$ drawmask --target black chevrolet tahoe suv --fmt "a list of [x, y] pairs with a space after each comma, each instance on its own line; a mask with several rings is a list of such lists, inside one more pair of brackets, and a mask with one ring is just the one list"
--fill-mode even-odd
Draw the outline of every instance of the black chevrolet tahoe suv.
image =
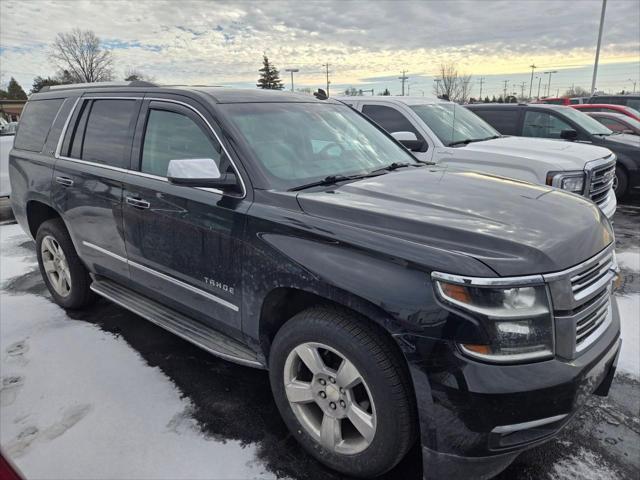
[[331, 468], [350, 475], [372, 477], [393, 469], [416, 442], [420, 442], [425, 478], [488, 478], [505, 468], [521, 451], [550, 439], [568, 422], [590, 394], [607, 395], [615, 368], [620, 344], [619, 316], [612, 290], [617, 275], [612, 227], [594, 203], [574, 194], [509, 179], [438, 167], [415, 160], [399, 143], [359, 113], [339, 102], [280, 92], [195, 87], [169, 88], [139, 82], [124, 86], [63, 86], [30, 96], [9, 158], [13, 206], [17, 220], [35, 239], [40, 270], [54, 301], [66, 309], [81, 308], [98, 294], [226, 360], [269, 370], [273, 394], [286, 425], [309, 453]]

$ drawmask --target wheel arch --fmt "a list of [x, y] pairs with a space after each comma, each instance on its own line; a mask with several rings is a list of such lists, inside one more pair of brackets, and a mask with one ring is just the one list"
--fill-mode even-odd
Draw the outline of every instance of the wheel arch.
[[56, 218], [62, 219], [61, 214], [53, 207], [39, 200], [29, 200], [26, 204], [26, 213], [28, 229], [32, 237], [35, 238], [38, 230], [41, 224], [48, 220]]

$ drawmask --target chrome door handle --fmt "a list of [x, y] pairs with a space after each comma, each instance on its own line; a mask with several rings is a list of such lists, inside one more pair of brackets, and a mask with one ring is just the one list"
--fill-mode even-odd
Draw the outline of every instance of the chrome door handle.
[[151, 206], [149, 202], [139, 198], [131, 197], [126, 197], [126, 203], [136, 208], [143, 209], [147, 209]]
[[70, 178], [62, 176], [57, 176], [55, 180], [55, 182], [64, 186], [70, 187], [74, 185], [74, 181]]

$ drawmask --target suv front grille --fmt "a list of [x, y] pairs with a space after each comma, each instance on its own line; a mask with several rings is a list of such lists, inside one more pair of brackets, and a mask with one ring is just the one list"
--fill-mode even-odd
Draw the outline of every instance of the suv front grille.
[[599, 205], [603, 204], [607, 199], [609, 192], [613, 185], [615, 174], [615, 157], [605, 164], [596, 166], [588, 170], [588, 191], [587, 193], [593, 202]]
[[616, 274], [616, 268], [612, 246], [580, 265], [564, 271], [543, 276], [548, 281], [554, 308], [554, 314], [556, 329], [556, 352], [560, 355], [567, 358], [574, 358], [599, 338], [609, 326], [612, 320], [611, 289], [612, 282]]

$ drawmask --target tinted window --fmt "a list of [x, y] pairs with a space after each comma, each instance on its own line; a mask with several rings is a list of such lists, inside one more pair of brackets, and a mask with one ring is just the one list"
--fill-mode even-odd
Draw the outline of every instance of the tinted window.
[[472, 109], [472, 111], [483, 119], [497, 130], [504, 135], [519, 135], [518, 124], [520, 113], [520, 109]]
[[523, 130], [523, 136], [529, 137], [552, 138], [561, 138], [561, 134], [562, 130], [572, 130], [573, 128], [568, 124], [557, 117], [546, 112], [536, 111], [527, 111], [525, 114]]
[[363, 105], [362, 112], [387, 131], [391, 133], [395, 132], [406, 131], [415, 133], [418, 138], [422, 138], [418, 132], [410, 122], [403, 114], [391, 107], [375, 105]]
[[137, 104], [135, 100], [94, 100], [91, 106], [86, 125], [81, 156], [83, 160], [119, 167], [126, 167], [125, 162], [128, 157], [127, 152], [130, 148], [133, 131], [132, 121], [136, 112]]
[[613, 131], [622, 131], [629, 128], [625, 124], [621, 122], [616, 119], [614, 119], [607, 117], [594, 117], [601, 123]]
[[49, 130], [64, 99], [45, 100], [31, 101], [27, 103], [22, 114], [14, 146], [20, 149], [38, 152], [42, 151]]
[[221, 149], [219, 145], [214, 146], [211, 140], [193, 120], [186, 116], [178, 113], [160, 110], [150, 110], [145, 134], [141, 166], [141, 171], [146, 173], [166, 177], [169, 161], [179, 159], [212, 158], [219, 166]]
[[410, 107], [436, 135], [445, 145], [449, 145], [464, 141], [473, 140], [484, 140], [498, 136], [498, 132], [478, 116], [467, 109], [454, 103], [440, 103], [436, 104], [413, 105]]

